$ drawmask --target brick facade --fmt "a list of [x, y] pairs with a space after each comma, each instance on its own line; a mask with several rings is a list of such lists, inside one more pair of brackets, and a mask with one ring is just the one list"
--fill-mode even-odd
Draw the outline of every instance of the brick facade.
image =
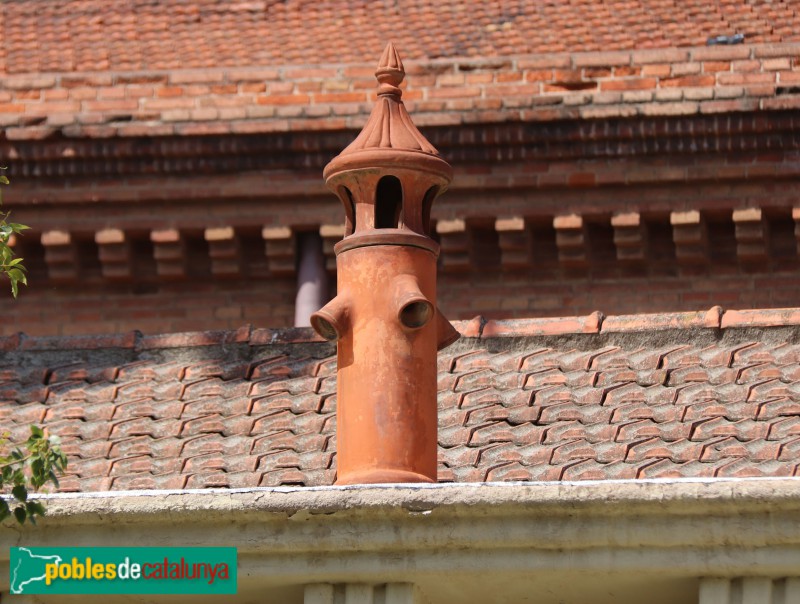
[[[455, 169], [454, 185], [434, 207], [435, 234], [442, 247], [439, 294], [442, 308], [449, 318], [555, 316], [601, 311], [610, 314], [691, 310], [717, 304], [732, 308], [797, 306], [798, 222], [800, 218], [800, 43], [786, 37], [744, 45], [553, 53], [446, 57], [407, 61], [403, 96], [416, 124]], [[364, 122], [374, 97], [374, 66], [361, 63], [316, 63], [237, 68], [223, 60], [218, 66], [113, 68], [26, 73], [11, 68], [0, 84], [0, 156], [10, 167], [5, 199], [16, 220], [35, 227], [14, 243], [29, 265], [31, 284], [19, 302], [0, 300], [6, 320], [0, 333], [63, 334], [137, 330], [153, 332], [231, 328], [243, 323], [279, 327], [292, 323], [297, 234], [319, 232], [333, 274], [332, 245], [342, 237], [341, 208], [322, 183], [321, 168], [349, 142]]]

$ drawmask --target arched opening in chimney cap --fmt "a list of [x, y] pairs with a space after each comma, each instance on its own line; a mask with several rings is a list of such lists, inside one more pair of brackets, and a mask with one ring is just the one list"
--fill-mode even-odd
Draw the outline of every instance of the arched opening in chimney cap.
[[432, 206], [434, 201], [439, 193], [440, 187], [435, 185], [426, 190], [422, 203], [422, 222], [423, 234], [431, 237], [431, 226], [430, 221]]
[[403, 202], [403, 194], [402, 185], [400, 181], [396, 176], [388, 175], [381, 178], [378, 183], [376, 190], [374, 222], [375, 229], [392, 228], [399, 228], [402, 220]]
[[345, 209], [346, 224], [345, 227], [345, 237], [353, 234], [356, 229], [356, 214], [355, 203], [351, 191], [344, 185], [338, 187], [337, 191]]

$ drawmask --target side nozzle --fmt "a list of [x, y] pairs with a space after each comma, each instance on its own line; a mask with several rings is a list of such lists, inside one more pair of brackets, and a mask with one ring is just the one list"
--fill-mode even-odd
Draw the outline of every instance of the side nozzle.
[[437, 350], [439, 351], [447, 347], [459, 339], [461, 335], [452, 325], [448, 319], [444, 316], [438, 308], [436, 309], [437, 331]]
[[416, 330], [426, 325], [434, 315], [435, 309], [431, 303], [420, 290], [417, 279], [411, 275], [406, 274], [398, 277], [395, 282], [394, 302], [398, 319], [403, 326], [409, 329]]
[[311, 326], [320, 336], [329, 341], [337, 341], [342, 337], [350, 326], [350, 307], [349, 303], [343, 295], [338, 295], [321, 309], [311, 315], [310, 320]]

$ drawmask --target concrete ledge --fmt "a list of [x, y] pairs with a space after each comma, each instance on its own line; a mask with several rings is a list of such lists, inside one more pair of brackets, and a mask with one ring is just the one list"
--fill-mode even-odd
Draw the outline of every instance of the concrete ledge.
[[776, 479], [639, 480], [566, 483], [514, 483], [406, 485], [189, 491], [142, 491], [52, 495], [45, 497], [49, 514], [37, 527], [20, 529], [9, 526], [0, 531], [0, 591], [8, 588], [9, 546], [172, 546], [235, 545], [239, 552], [240, 586], [244, 593], [291, 584], [352, 581], [368, 582], [414, 581], [434, 591], [444, 575], [465, 585], [489, 585], [500, 575], [510, 578], [559, 576], [563, 573], [647, 577], [689, 585], [700, 576], [733, 577], [756, 574], [767, 577], [792, 577], [800, 566], [800, 478]]

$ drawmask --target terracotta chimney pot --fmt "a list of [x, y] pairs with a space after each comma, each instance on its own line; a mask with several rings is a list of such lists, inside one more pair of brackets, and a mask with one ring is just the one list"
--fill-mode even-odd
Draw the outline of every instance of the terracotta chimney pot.
[[399, 56], [391, 43], [385, 49], [376, 73], [379, 84], [378, 99], [368, 121], [355, 141], [325, 167], [326, 184], [337, 194], [346, 211], [345, 237], [335, 247], [339, 295], [311, 317], [312, 326], [324, 338], [338, 341], [337, 484], [417, 482], [437, 481], [437, 351], [460, 337], [436, 307], [436, 263], [440, 247], [430, 236], [430, 213], [433, 200], [449, 186], [453, 170], [415, 127], [402, 103], [399, 85], [406, 76]]

